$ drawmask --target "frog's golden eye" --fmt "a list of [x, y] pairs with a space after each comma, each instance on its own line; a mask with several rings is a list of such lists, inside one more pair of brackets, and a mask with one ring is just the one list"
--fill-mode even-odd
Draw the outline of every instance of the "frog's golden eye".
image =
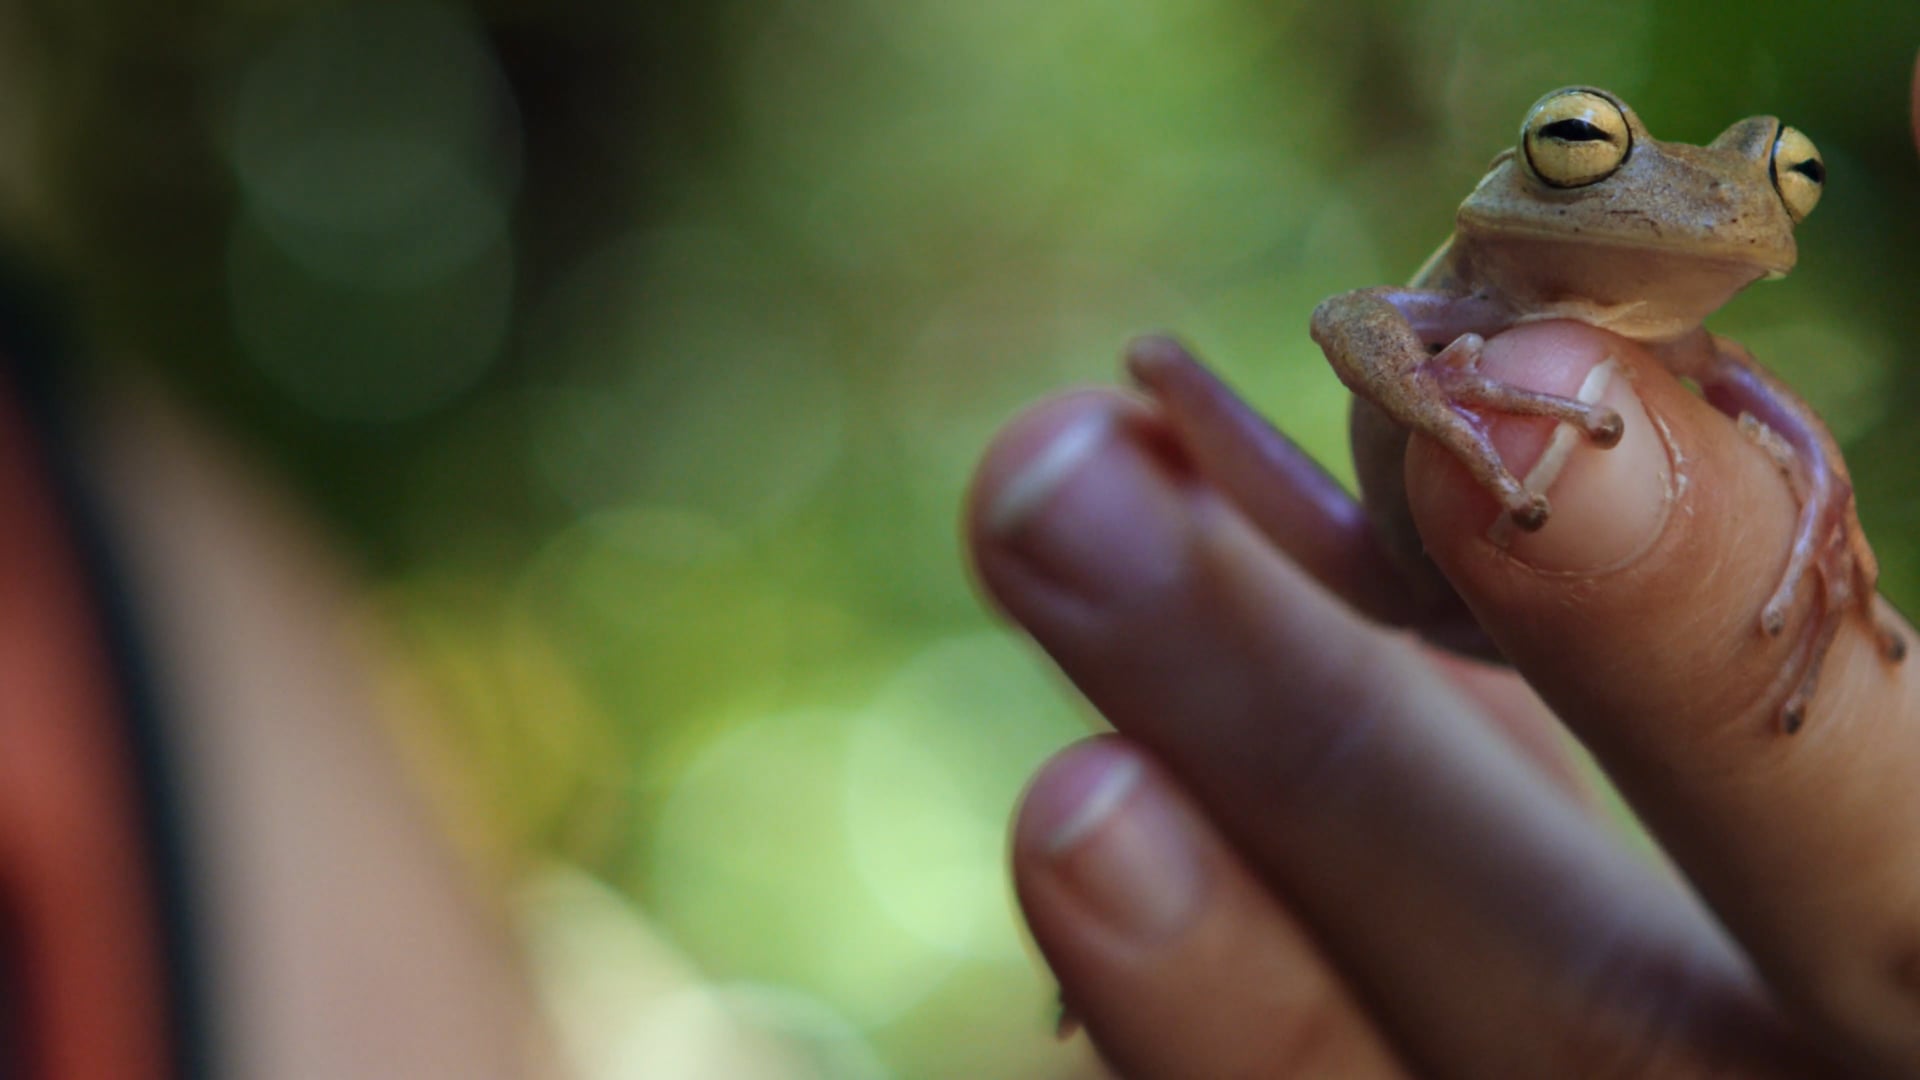
[[1523, 128], [1522, 141], [1526, 161], [1533, 173], [1550, 186], [1569, 188], [1592, 184], [1612, 174], [1626, 158], [1631, 147], [1631, 136], [1625, 116], [1619, 106], [1604, 96], [1585, 90], [1566, 90], [1547, 96], [1530, 111]]
[[1826, 172], [1822, 158], [1810, 139], [1793, 127], [1783, 126], [1774, 144], [1771, 165], [1773, 182], [1793, 221], [1797, 224], [1812, 212], [1822, 194]]

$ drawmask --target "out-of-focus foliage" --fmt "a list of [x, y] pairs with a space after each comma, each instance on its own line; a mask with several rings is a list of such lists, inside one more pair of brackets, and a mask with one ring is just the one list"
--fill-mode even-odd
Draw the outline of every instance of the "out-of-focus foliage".
[[994, 627], [966, 585], [954, 522], [967, 471], [992, 431], [1025, 401], [1072, 383], [1113, 380], [1119, 344], [1143, 328], [1177, 328], [1305, 444], [1343, 472], [1343, 395], [1303, 332], [1307, 311], [1325, 293], [1402, 279], [1447, 231], [1451, 210], [1542, 91], [1580, 81], [1614, 88], [1664, 137], [1704, 141], [1740, 115], [1776, 111], [1814, 137], [1832, 170], [1828, 196], [1802, 231], [1802, 269], [1737, 301], [1719, 322], [1807, 392], [1847, 444], [1894, 598], [1920, 598], [1920, 426], [1909, 300], [1920, 293], [1920, 185], [1903, 110], [1920, 6], [1772, 4], [1348, 3], [1146, 0], [1087, 5], [893, 0], [684, 4], [229, 1], [169, 5], [19, 0], [3, 12], [0, 197], [22, 248], [68, 276], [106, 379], [131, 357], [150, 364], [306, 486], [362, 555], [418, 700], [429, 701], [478, 844], [526, 884], [526, 935], [565, 1032], [587, 1075], [1044, 1076], [1080, 1067], [1047, 1039], [1048, 985], [1021, 945], [1002, 871], [1003, 824], [1025, 774], [1086, 722], [1029, 652]]

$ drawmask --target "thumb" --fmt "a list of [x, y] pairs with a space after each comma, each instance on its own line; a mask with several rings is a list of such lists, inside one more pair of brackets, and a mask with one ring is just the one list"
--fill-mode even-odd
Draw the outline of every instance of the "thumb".
[[1488, 434], [1510, 468], [1551, 501], [1552, 517], [1538, 533], [1515, 530], [1494, 500], [1443, 448], [1415, 439], [1408, 461], [1407, 490], [1425, 545], [1502, 650], [1543, 692], [1563, 687], [1576, 714], [1590, 708], [1606, 714], [1682, 711], [1700, 721], [1763, 727], [1791, 688], [1790, 659], [1816, 582], [1809, 574], [1794, 627], [1776, 638], [1760, 633], [1760, 612], [1780, 578], [1797, 515], [1794, 494], [1775, 461], [1725, 417], [1680, 384], [1640, 345], [1573, 322], [1526, 325], [1490, 341], [1480, 370], [1494, 380], [1611, 406], [1626, 426], [1618, 446], [1603, 450], [1549, 419], [1488, 414]]
[[1498, 646], [1596, 755], [1676, 862], [1781, 990], [1830, 1027], [1910, 1062], [1920, 1059], [1920, 1001], [1909, 970], [1920, 971], [1920, 784], [1920, 742], [1910, 736], [1920, 715], [1920, 665], [1886, 663], [1870, 622], [1854, 608], [1841, 620], [1801, 733], [1783, 734], [1777, 712], [1798, 679], [1793, 660], [1809, 646], [1824, 598], [1818, 571], [1808, 573], [1778, 637], [1761, 631], [1760, 613], [1786, 565], [1799, 507], [1788, 478], [1767, 452], [1631, 342], [1575, 323], [1523, 325], [1489, 343], [1482, 370], [1493, 379], [1603, 402], [1621, 412], [1626, 428], [1619, 446], [1604, 451], [1575, 439], [1558, 448], [1550, 424], [1490, 415], [1487, 428], [1507, 463], [1552, 501], [1552, 517], [1538, 533], [1507, 535], [1495, 502], [1438, 445], [1415, 439], [1406, 464], [1411, 506], [1428, 549]]

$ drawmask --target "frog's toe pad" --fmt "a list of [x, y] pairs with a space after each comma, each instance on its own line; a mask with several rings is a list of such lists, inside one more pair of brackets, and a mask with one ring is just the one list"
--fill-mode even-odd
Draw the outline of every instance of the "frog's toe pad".
[[1611, 448], [1619, 443], [1624, 433], [1624, 421], [1617, 411], [1610, 409], [1598, 411], [1587, 428], [1587, 435], [1593, 444], [1601, 448]]
[[1525, 531], [1534, 532], [1542, 528], [1550, 517], [1550, 505], [1545, 495], [1526, 493], [1522, 500], [1509, 507], [1509, 515], [1516, 526]]
[[1784, 605], [1770, 604], [1763, 611], [1761, 617], [1761, 628], [1768, 637], [1779, 637], [1784, 631], [1788, 619]]
[[1900, 631], [1889, 625], [1883, 623], [1878, 628], [1879, 644], [1883, 658], [1891, 663], [1900, 663], [1906, 659], [1908, 652], [1908, 645], [1905, 637]]

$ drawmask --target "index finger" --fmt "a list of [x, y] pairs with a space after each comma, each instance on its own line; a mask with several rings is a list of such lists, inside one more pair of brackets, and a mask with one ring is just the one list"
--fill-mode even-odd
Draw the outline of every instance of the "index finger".
[[[1833, 645], [1804, 731], [1783, 735], [1775, 715], [1789, 686], [1780, 681], [1822, 599], [1804, 587], [1782, 637], [1762, 634], [1757, 617], [1785, 566], [1798, 508], [1794, 493], [1774, 458], [1630, 343], [1575, 324], [1534, 324], [1490, 342], [1485, 363], [1490, 376], [1524, 385], [1544, 371], [1599, 369], [1609, 356], [1623, 365], [1603, 398], [1627, 416], [1628, 435], [1611, 451], [1577, 445], [1548, 490], [1556, 517], [1540, 532], [1502, 542], [1488, 532], [1499, 511], [1449, 456], [1417, 441], [1409, 458], [1409, 493], [1428, 548], [1497, 643], [1598, 757], [1673, 857], [1786, 998], [1853, 1045], [1910, 1070], [1920, 1067], [1920, 732], [1920, 665], [1883, 663], [1872, 625], [1850, 611]], [[1496, 442], [1528, 422], [1492, 418]]]

